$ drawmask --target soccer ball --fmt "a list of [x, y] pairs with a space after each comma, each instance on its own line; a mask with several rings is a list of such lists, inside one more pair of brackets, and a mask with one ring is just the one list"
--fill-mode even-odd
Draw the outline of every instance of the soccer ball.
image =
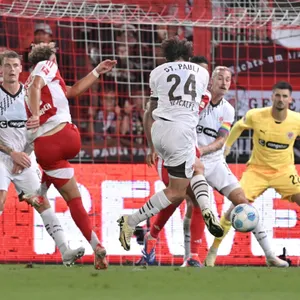
[[257, 225], [259, 220], [259, 216], [258, 212], [256, 208], [249, 204], [240, 204], [235, 207], [231, 213], [230, 219], [233, 227], [238, 231], [243, 232], [249, 232], [253, 230]]

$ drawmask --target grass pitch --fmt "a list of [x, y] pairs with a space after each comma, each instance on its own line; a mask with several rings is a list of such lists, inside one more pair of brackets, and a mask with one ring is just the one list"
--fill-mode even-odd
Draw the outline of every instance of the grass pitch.
[[0, 265], [0, 291], [1, 299], [12, 300], [96, 300], [128, 300], [183, 300], [198, 299], [211, 300], [215, 299], [238, 300], [287, 300], [300, 299], [300, 268], [278, 269], [261, 267], [226, 267], [204, 268], [154, 267], [143, 268], [139, 267], [112, 266], [106, 271], [95, 271], [92, 266], [85, 266], [77, 265], [71, 268], [66, 268], [62, 266], [40, 265], [33, 265], [33, 268], [27, 268], [23, 265]]

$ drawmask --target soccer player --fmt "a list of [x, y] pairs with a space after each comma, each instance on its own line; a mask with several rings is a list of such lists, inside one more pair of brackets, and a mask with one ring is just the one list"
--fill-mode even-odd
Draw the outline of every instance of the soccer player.
[[[80, 134], [76, 126], [71, 123], [71, 117], [69, 109], [68, 98], [72, 98], [81, 94], [97, 81], [99, 76], [111, 70], [117, 62], [113, 60], [106, 60], [102, 62], [91, 72], [82, 79], [78, 81], [71, 87], [66, 86], [60, 74], [56, 61], [54, 45], [40, 44], [34, 47], [29, 55], [30, 62], [35, 66], [25, 85], [27, 93], [25, 98], [27, 113], [29, 118], [27, 122], [28, 136], [29, 141], [33, 143], [37, 160], [43, 170], [42, 185], [42, 189], [41, 193], [43, 196], [51, 184], [55, 186], [67, 203], [74, 221], [95, 252], [95, 269], [106, 269], [108, 265], [106, 258], [106, 250], [101, 244], [96, 234], [93, 230], [89, 217], [83, 206], [81, 196], [74, 175], [74, 170], [68, 161], [76, 156], [80, 150], [81, 146]], [[43, 197], [38, 197], [38, 201], [43, 202]], [[35, 194], [32, 198], [37, 198]]]
[[[130, 242], [135, 228], [139, 223], [156, 214], [173, 203], [179, 203], [185, 198], [186, 190], [190, 183], [200, 207], [205, 221], [211, 233], [216, 236], [223, 236], [223, 230], [209, 207], [208, 186], [202, 173], [203, 168], [196, 156], [196, 128], [198, 121], [199, 106], [201, 99], [207, 88], [209, 77], [207, 70], [196, 64], [188, 61], [192, 54], [192, 44], [176, 37], [164, 41], [162, 47], [167, 63], [160, 65], [151, 72], [150, 79], [151, 96], [149, 108], [145, 113], [144, 125], [147, 139], [151, 150], [151, 163], [155, 164], [156, 152], [163, 159], [169, 175], [169, 184], [167, 188], [155, 194], [135, 214], [122, 216], [118, 221], [120, 228], [120, 243], [127, 252], [130, 248]], [[194, 173], [194, 166], [200, 172]]]
[[[190, 249], [193, 249], [198, 246], [198, 240], [200, 239], [205, 226], [200, 208], [196, 201], [194, 201], [194, 197], [192, 194], [192, 200], [188, 194], [184, 197], [187, 201], [187, 211], [184, 220], [184, 240], [186, 257], [189, 258]], [[155, 249], [158, 236], [161, 231], [180, 203], [171, 205], [159, 212], [153, 223], [151, 224], [150, 231], [145, 234], [144, 241], [144, 247], [142, 251], [143, 256], [139, 263], [141, 264], [146, 263], [151, 265], [156, 263], [155, 258]], [[158, 156], [155, 166], [161, 179], [167, 187], [169, 183], [169, 178], [167, 169], [163, 165], [163, 160]], [[189, 61], [199, 65], [207, 70], [208, 70], [208, 60], [203, 56], [193, 56]], [[209, 103], [211, 96], [209, 91], [206, 91], [202, 98], [200, 105], [200, 112]], [[192, 264], [196, 266], [201, 266], [198, 261], [189, 260], [189, 264]], [[151, 156], [147, 155], [147, 162], [150, 167], [151, 165]], [[190, 227], [194, 228], [190, 233]], [[194, 240], [197, 242], [192, 243], [190, 242]], [[198, 237], [200, 232], [201, 234], [199, 239]]]
[[[272, 99], [273, 103], [271, 107], [249, 110], [243, 118], [234, 125], [226, 142], [226, 149], [225, 154], [228, 154], [232, 145], [245, 129], [253, 129], [253, 147], [251, 157], [247, 164], [247, 169], [243, 174], [240, 183], [245, 193], [247, 199], [252, 202], [269, 188], [274, 188], [282, 197], [282, 199], [291, 201], [300, 205], [300, 181], [294, 163], [294, 159], [293, 146], [296, 139], [300, 134], [300, 114], [289, 110], [289, 105], [292, 101], [292, 88], [290, 84], [286, 82], [278, 82], [273, 86]], [[233, 206], [231, 206], [221, 220], [225, 230], [223, 238], [215, 239], [206, 259], [206, 264], [210, 266], [214, 265], [219, 246], [231, 227], [230, 216]], [[277, 260], [274, 260], [274, 255], [269, 247], [265, 252], [267, 263], [271, 265], [287, 267], [287, 263], [281, 263]], [[268, 243], [267, 235], [264, 232], [260, 239], [260, 244]], [[256, 228], [254, 234], [259, 234]]]
[[[224, 145], [231, 126], [234, 120], [234, 108], [224, 99], [224, 95], [228, 92], [231, 82], [231, 72], [227, 67], [218, 66], [212, 74], [211, 83], [211, 100], [201, 113], [199, 118], [199, 122], [197, 128], [197, 132], [198, 148], [200, 152], [200, 156], [205, 168], [204, 175], [209, 185], [225, 196], [233, 203], [243, 203], [247, 202], [245, 195], [237, 179], [232, 173], [227, 165], [223, 155]], [[185, 260], [183, 266], [200, 266], [200, 261], [198, 257], [198, 249], [199, 241], [202, 237], [204, 228], [199, 228], [203, 231], [198, 230], [197, 226], [191, 228], [191, 234], [190, 234], [188, 225], [184, 224], [185, 240], [191, 235], [191, 254], [189, 251], [189, 241], [185, 241]], [[253, 233], [266, 254], [269, 265], [276, 266], [286, 266], [288, 263], [276, 257], [272, 251], [265, 232], [260, 222]], [[190, 197], [193, 201], [193, 195], [189, 194]], [[221, 220], [221, 225], [225, 222]], [[197, 209], [197, 204], [194, 208]]]
[[[22, 68], [20, 56], [14, 51], [7, 50], [0, 54], [0, 65], [3, 76], [3, 82], [0, 86], [0, 163], [0, 215], [2, 215], [7, 196], [8, 187], [12, 181], [21, 202], [24, 194], [35, 193], [40, 189], [40, 171], [36, 162], [34, 154], [26, 141], [26, 131], [25, 124], [27, 119], [24, 100], [25, 91], [23, 85], [19, 83], [19, 76], [22, 71]], [[68, 267], [77, 259], [84, 255], [84, 247], [73, 250], [68, 248], [68, 243], [60, 223], [54, 212], [50, 207], [49, 201], [45, 198], [45, 202], [36, 209], [40, 214], [46, 229], [49, 234], [54, 240], [62, 256], [63, 263]], [[30, 202], [28, 204], [35, 204]]]

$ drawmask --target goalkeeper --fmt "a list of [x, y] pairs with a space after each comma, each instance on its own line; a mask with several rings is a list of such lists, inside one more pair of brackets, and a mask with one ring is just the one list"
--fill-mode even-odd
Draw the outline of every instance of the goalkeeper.
[[[230, 133], [226, 142], [225, 156], [229, 154], [231, 146], [238, 138], [245, 129], [253, 129], [253, 147], [251, 157], [247, 164], [247, 169], [243, 174], [240, 183], [245, 193], [248, 200], [252, 202], [269, 188], [274, 188], [282, 197], [282, 199], [294, 202], [300, 205], [300, 179], [294, 164], [294, 157], [293, 146], [298, 135], [300, 135], [300, 114], [289, 109], [289, 105], [292, 100], [291, 94], [293, 89], [290, 84], [286, 82], [279, 82], [273, 86], [272, 101], [272, 107], [249, 110], [245, 116], [234, 125]], [[221, 217], [221, 224], [224, 229], [224, 236], [221, 238], [215, 238], [204, 263], [208, 266], [214, 266], [219, 246], [231, 227], [230, 218], [230, 214], [234, 206], [232, 205], [228, 211]]]

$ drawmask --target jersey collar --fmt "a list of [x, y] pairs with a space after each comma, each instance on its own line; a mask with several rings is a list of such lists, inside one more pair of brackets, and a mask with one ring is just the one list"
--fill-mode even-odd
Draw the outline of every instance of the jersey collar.
[[23, 86], [24, 85], [20, 84], [20, 88], [19, 89], [15, 95], [13, 95], [9, 92], [1, 85], [0, 86], [0, 87], [3, 91], [4, 92], [8, 95], [13, 98], [15, 98], [22, 92]]

